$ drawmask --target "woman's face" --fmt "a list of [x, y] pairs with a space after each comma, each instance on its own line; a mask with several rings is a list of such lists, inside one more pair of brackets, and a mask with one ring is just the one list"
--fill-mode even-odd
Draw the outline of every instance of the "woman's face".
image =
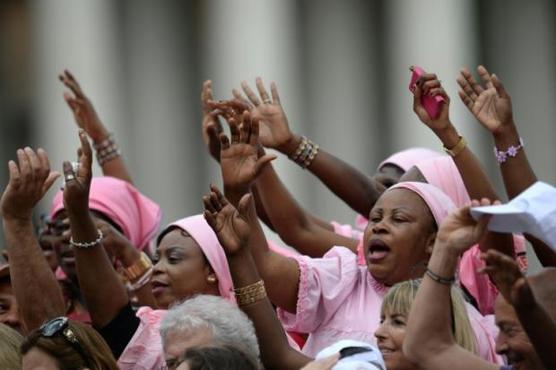
[[162, 239], [154, 258], [155, 264], [151, 284], [153, 294], [160, 308], [166, 308], [171, 304], [182, 300], [195, 294], [208, 294], [219, 295], [218, 283], [214, 278], [216, 277], [196, 241], [183, 230], [176, 228], [165, 235]]
[[369, 272], [378, 281], [388, 286], [412, 278], [421, 277], [424, 272], [425, 264], [430, 256], [434, 240], [434, 223], [432, 215], [425, 202], [415, 193], [406, 189], [398, 188], [384, 192], [371, 211], [369, 217], [369, 222], [364, 234], [364, 251]]
[[387, 368], [389, 370], [417, 370], [416, 366], [406, 359], [403, 353], [403, 344], [406, 334], [406, 327], [407, 319], [406, 315], [388, 312], [382, 312], [381, 317], [380, 324], [375, 333], [378, 347], [381, 352]]
[[60, 370], [60, 368], [57, 359], [36, 347], [32, 347], [22, 358], [22, 370]]

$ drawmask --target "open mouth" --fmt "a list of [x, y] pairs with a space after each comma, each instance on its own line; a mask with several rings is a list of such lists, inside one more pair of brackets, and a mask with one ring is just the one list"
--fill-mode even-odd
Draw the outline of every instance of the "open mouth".
[[156, 295], [154, 296], [161, 294], [169, 285], [165, 283], [158, 281], [151, 281], [151, 286], [153, 295]]
[[372, 239], [369, 244], [368, 257], [369, 261], [373, 262], [377, 262], [385, 258], [389, 254], [390, 248], [382, 240], [378, 239]]

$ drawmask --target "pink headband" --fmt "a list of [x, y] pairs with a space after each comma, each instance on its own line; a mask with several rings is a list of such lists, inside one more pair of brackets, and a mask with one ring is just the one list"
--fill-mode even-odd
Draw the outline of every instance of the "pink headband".
[[[90, 209], [101, 213], [120, 227], [123, 233], [138, 249], [143, 250], [155, 236], [158, 231], [162, 215], [160, 207], [150, 199], [143, 195], [132, 185], [124, 181], [111, 177], [95, 177], [92, 179], [89, 197], [89, 205]], [[63, 192], [59, 191], [55, 196], [53, 200], [50, 212], [50, 217], [54, 218], [58, 212], [64, 209]]]
[[218, 240], [216, 235], [212, 229], [201, 214], [193, 216], [181, 219], [172, 223], [165, 228], [162, 233], [164, 233], [171, 227], [177, 227], [187, 232], [196, 242], [201, 249], [215, 273], [218, 279], [220, 295], [228, 301], [235, 302], [233, 291], [233, 284], [226, 256], [224, 251]]
[[389, 188], [387, 191], [388, 192], [394, 189], [406, 189], [412, 191], [421, 197], [427, 205], [431, 212], [438, 227], [450, 212], [455, 209], [455, 206], [451, 199], [439, 189], [432, 185], [426, 183], [414, 182], [401, 182]]
[[388, 164], [392, 164], [397, 166], [401, 168], [404, 172], [406, 171], [417, 163], [424, 160], [431, 158], [443, 156], [444, 155], [431, 149], [416, 147], [400, 151], [393, 154], [382, 162], [378, 166], [377, 170], [380, 170], [384, 165]]

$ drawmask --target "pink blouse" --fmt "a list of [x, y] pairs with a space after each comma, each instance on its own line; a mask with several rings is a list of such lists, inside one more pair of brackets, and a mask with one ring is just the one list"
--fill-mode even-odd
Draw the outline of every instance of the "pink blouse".
[[[306, 256], [294, 257], [299, 266], [300, 276], [296, 313], [292, 314], [280, 309], [278, 311], [280, 318], [286, 329], [310, 334], [303, 349], [304, 353], [313, 357], [322, 349], [342, 339], [351, 339], [376, 344], [374, 333], [379, 326], [381, 305], [388, 288], [375, 280], [365, 266], [361, 266], [356, 263], [357, 256], [347, 248], [334, 246], [323, 258], [313, 259]], [[488, 361], [502, 363], [501, 358], [495, 354], [495, 328], [469, 304], [468, 306], [470, 320], [476, 336], [480, 356]]]

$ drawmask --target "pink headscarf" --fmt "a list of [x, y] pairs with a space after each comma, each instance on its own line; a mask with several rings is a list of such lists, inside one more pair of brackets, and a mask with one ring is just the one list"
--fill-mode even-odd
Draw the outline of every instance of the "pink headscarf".
[[[479, 310], [483, 314], [489, 314], [493, 313], [494, 302], [497, 295], [498, 291], [491, 282], [487, 275], [478, 275], [476, 271], [484, 266], [484, 262], [480, 257], [481, 252], [477, 244], [464, 253], [460, 262], [459, 269], [459, 279], [461, 283], [474, 298], [476, 300]], [[430, 159], [417, 163], [416, 166], [425, 178], [428, 183], [439, 188], [450, 197], [457, 207], [462, 207], [470, 203], [470, 198], [458, 169], [451, 157], [445, 156]], [[514, 250], [517, 256], [517, 261], [522, 270], [527, 270], [527, 265], [525, 239], [520, 235], [514, 235]]]
[[436, 151], [427, 148], [415, 147], [394, 153], [389, 157], [379, 164], [377, 170], [380, 170], [384, 165], [388, 164], [392, 164], [397, 166], [405, 172], [406, 171], [417, 163], [426, 159], [444, 156], [444, 155]]
[[[129, 239], [134, 246], [141, 250], [147, 246], [157, 233], [159, 228], [162, 215], [160, 208], [155, 202], [143, 195], [132, 185], [126, 182], [116, 178], [106, 176], [104, 177], [93, 177], [91, 184], [89, 198], [89, 209], [100, 212], [120, 227], [125, 237]], [[58, 212], [64, 209], [63, 192], [59, 191], [55, 196], [53, 200], [50, 212], [50, 217], [54, 218]]]
[[425, 178], [428, 183], [437, 187], [450, 197], [457, 207], [462, 207], [470, 203], [470, 199], [462, 178], [452, 158], [448, 156], [443, 156], [422, 161], [416, 164], [415, 165]]
[[177, 227], [187, 232], [196, 242], [201, 249], [206, 258], [213, 269], [218, 279], [219, 291], [222, 297], [231, 302], [235, 303], [235, 298], [233, 292], [233, 284], [226, 256], [222, 246], [220, 245], [216, 235], [212, 229], [201, 214], [184, 218], [170, 224], [164, 229], [163, 233], [171, 227]]

